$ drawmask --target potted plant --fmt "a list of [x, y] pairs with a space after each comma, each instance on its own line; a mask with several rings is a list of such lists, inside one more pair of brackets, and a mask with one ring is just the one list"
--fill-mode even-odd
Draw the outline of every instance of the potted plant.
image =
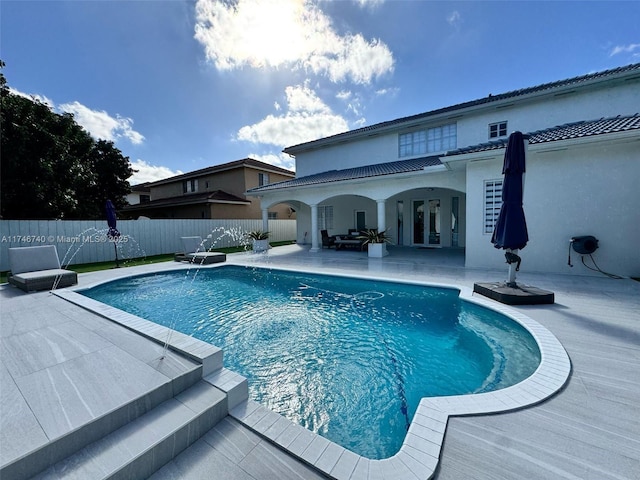
[[268, 240], [269, 236], [269, 232], [267, 231], [255, 230], [246, 234], [252, 240], [253, 248], [253, 252], [263, 252], [269, 250], [269, 244]]
[[386, 244], [391, 243], [391, 239], [387, 233], [388, 229], [381, 232], [375, 229], [368, 229], [361, 232], [361, 235], [357, 238], [363, 241], [363, 247], [366, 245], [369, 257], [374, 257], [381, 258], [388, 255], [388, 252], [386, 248]]

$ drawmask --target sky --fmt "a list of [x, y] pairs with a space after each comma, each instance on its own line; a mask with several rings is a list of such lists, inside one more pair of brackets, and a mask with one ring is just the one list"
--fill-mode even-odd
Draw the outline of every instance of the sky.
[[286, 147], [370, 125], [526, 87], [640, 62], [640, 1], [510, 1], [324, 0], [190, 0], [64, 1], [0, 0], [0, 57], [7, 66], [2, 70], [12, 91], [47, 103], [57, 113], [69, 112], [94, 138], [111, 140], [137, 171], [128, 181], [133, 185], [248, 157], [295, 171], [295, 160], [281, 151]]

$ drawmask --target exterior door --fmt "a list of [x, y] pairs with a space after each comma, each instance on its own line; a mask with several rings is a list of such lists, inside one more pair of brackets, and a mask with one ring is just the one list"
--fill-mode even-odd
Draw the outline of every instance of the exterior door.
[[439, 199], [433, 199], [428, 201], [429, 221], [429, 231], [428, 244], [430, 245], [439, 246], [441, 243], [440, 232], [441, 234], [441, 208]]
[[404, 245], [404, 234], [403, 236], [404, 226], [403, 216], [404, 210], [404, 201], [398, 201], [397, 204], [397, 245]]
[[459, 230], [460, 232], [459, 223], [459, 197], [452, 197], [451, 216], [451, 247], [459, 247]]
[[366, 229], [366, 212], [364, 211], [356, 211], [355, 214], [355, 227], [358, 231], [362, 231]]
[[412, 233], [413, 245], [424, 245], [425, 221], [424, 211], [425, 209], [425, 204], [424, 200], [414, 200], [412, 203], [413, 231]]

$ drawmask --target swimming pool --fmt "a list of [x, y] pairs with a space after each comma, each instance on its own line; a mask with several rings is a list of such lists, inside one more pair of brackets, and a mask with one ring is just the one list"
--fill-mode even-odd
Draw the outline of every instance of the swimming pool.
[[371, 458], [387, 458], [399, 450], [418, 404], [423, 397], [483, 392], [515, 384], [532, 374], [541, 360], [536, 342], [523, 327], [501, 314], [458, 298], [458, 290], [360, 279], [225, 266], [216, 269], [182, 271], [128, 278], [83, 291], [84, 295], [214, 344], [224, 349], [227, 367], [248, 377], [251, 397], [296, 422], [361, 455]]

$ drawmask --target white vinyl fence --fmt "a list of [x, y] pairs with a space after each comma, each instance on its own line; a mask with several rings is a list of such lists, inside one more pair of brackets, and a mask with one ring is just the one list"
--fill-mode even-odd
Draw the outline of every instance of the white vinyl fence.
[[[0, 220], [0, 271], [9, 271], [8, 248], [41, 245], [56, 245], [62, 265], [90, 263], [115, 260], [114, 242], [110, 241], [106, 235], [108, 229], [106, 220], [90, 221], [21, 220]], [[207, 240], [205, 248], [215, 248], [237, 246], [246, 241], [242, 238], [247, 232], [262, 229], [262, 220], [238, 220], [165, 219], [161, 220], [123, 220], [117, 222], [117, 227], [121, 234], [117, 247], [119, 260], [180, 252], [181, 248], [180, 236], [199, 236]], [[269, 220], [270, 242], [296, 240], [296, 220]]]

